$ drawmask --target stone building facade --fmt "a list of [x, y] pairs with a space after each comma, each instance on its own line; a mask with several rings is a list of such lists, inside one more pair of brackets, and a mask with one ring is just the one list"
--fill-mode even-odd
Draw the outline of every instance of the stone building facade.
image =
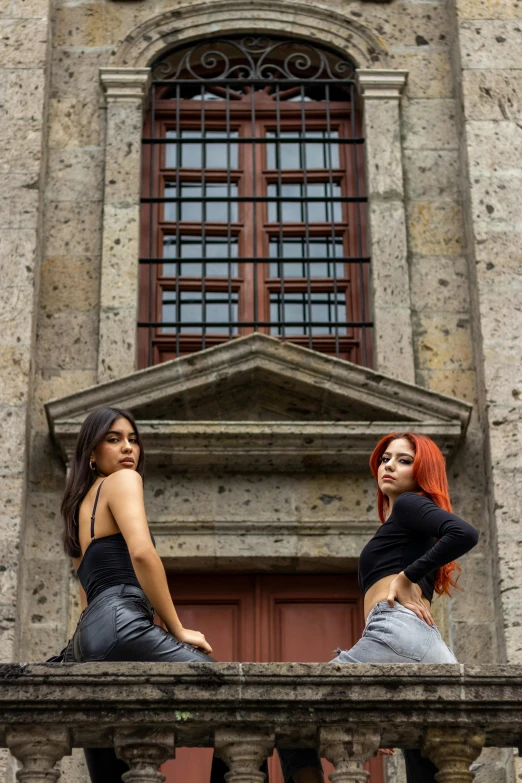
[[[481, 531], [480, 545], [464, 560], [463, 593], [435, 604], [438, 622], [460, 661], [467, 663], [522, 663], [522, 587], [519, 576], [522, 408], [522, 230], [518, 187], [522, 179], [522, 10], [516, 0], [330, 0], [321, 3], [302, 0], [210, 0], [204, 3], [169, 0], [4, 0], [1, 5], [0, 104], [2, 121], [0, 235], [2, 272], [0, 341], [2, 377], [0, 409], [3, 438], [0, 649], [3, 661], [40, 661], [63, 646], [78, 613], [77, 584], [61, 548], [59, 508], [67, 460], [83, 416], [101, 404], [128, 406], [141, 422], [150, 456], [146, 493], [150, 521], [167, 568], [173, 572], [353, 573], [362, 544], [377, 524], [374, 488], [365, 468], [373, 443], [389, 429], [413, 428], [437, 438], [447, 455], [454, 508]], [[151, 368], [138, 367], [141, 141], [149, 101], [152, 64], [175, 48], [212, 38], [267, 35], [310, 43], [341, 54], [355, 65], [354, 83], [364, 130], [373, 359], [369, 369], [256, 332]], [[479, 759], [477, 781], [514, 781], [512, 756], [489, 750]], [[64, 762], [65, 781], [83, 773], [78, 759]], [[389, 781], [402, 779], [390, 764]]]

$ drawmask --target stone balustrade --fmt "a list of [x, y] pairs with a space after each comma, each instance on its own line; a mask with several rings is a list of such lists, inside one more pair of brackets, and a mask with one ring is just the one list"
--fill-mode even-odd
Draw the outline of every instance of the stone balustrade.
[[278, 747], [317, 747], [322, 756], [333, 762], [332, 783], [366, 783], [365, 763], [380, 747], [420, 748], [439, 767], [438, 783], [472, 783], [470, 767], [484, 746], [513, 747], [522, 744], [522, 666], [272, 664], [189, 664], [91, 663], [87, 664], [5, 664], [0, 666], [0, 746], [7, 747], [20, 762], [19, 783], [56, 783], [60, 774], [55, 764], [74, 747], [115, 747], [117, 755], [129, 765], [124, 783], [162, 783], [163, 777], [157, 767], [174, 756], [176, 746], [215, 747], [216, 753], [230, 766], [226, 783], [262, 783], [261, 762]]

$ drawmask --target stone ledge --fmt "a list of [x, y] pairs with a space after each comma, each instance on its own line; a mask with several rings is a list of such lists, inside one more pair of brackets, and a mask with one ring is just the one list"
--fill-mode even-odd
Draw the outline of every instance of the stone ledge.
[[410, 665], [352, 665], [271, 663], [267, 664], [206, 664], [92, 663], [88, 664], [5, 664], [0, 667], [0, 744], [5, 745], [6, 730], [13, 725], [68, 726], [74, 746], [109, 746], [114, 728], [143, 726], [175, 730], [177, 745], [211, 746], [214, 727], [267, 726], [275, 730], [278, 745], [292, 744], [313, 745], [318, 727], [330, 725], [356, 726], [362, 724], [382, 727], [381, 747], [419, 747], [426, 727], [484, 729], [488, 746], [517, 747], [522, 733], [522, 666]]
[[[268, 422], [180, 422], [147, 420], [137, 422], [145, 447], [148, 464], [160, 463], [180, 470], [210, 468], [228, 471], [240, 472], [281, 470], [288, 471], [341, 472], [367, 468], [369, 457], [377, 441], [391, 430], [412, 431], [427, 435], [437, 442], [447, 457], [462, 438], [460, 423], [399, 421], [395, 422]], [[81, 424], [73, 421], [56, 421], [54, 432], [66, 464], [70, 464]]]

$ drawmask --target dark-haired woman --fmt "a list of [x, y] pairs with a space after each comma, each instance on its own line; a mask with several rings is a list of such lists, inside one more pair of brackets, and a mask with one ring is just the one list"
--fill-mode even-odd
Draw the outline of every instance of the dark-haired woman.
[[[334, 663], [457, 663], [456, 658], [444, 642], [433, 621], [430, 606], [434, 593], [450, 595], [450, 588], [455, 586], [461, 569], [454, 561], [475, 546], [478, 540], [477, 530], [452, 513], [443, 455], [435, 443], [427, 437], [411, 433], [391, 433], [378, 443], [370, 459], [372, 473], [377, 482], [379, 516], [383, 524], [362, 551], [359, 562], [359, 583], [364, 595], [364, 611], [366, 623], [362, 638], [348, 651], [340, 651]], [[417, 751], [404, 751], [408, 783], [435, 783], [436, 767]]]
[[[201, 632], [185, 629], [179, 619], [171, 598], [163, 565], [148, 527], [143, 498], [143, 475], [144, 451], [136, 423], [129, 412], [114, 408], [103, 408], [90, 413], [81, 427], [62, 505], [62, 513], [65, 523], [64, 547], [71, 557], [80, 581], [82, 612], [77, 628], [66, 652], [66, 661], [121, 661], [212, 662], [210, 645]], [[119, 783], [128, 766], [117, 759], [113, 749], [87, 749], [85, 753], [92, 783]], [[315, 783], [319, 761], [313, 752], [306, 752], [286, 765], [295, 783]], [[210, 783], [222, 783], [227, 766], [214, 757]], [[165, 630], [152, 622], [156, 611], [168, 630]]]

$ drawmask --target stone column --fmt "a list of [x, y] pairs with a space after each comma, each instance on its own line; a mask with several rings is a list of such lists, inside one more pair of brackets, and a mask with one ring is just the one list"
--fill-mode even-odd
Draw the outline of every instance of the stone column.
[[372, 299], [372, 314], [374, 326], [374, 369], [410, 383], [415, 381], [407, 245], [399, 106], [400, 97], [406, 81], [407, 71], [358, 69], [356, 73], [357, 86], [363, 101], [364, 130], [366, 155], [366, 178], [368, 201], [369, 244], [371, 261]]
[[114, 746], [118, 757], [129, 765], [130, 770], [122, 775], [123, 783], [164, 783], [166, 777], [157, 770], [161, 764], [175, 756], [175, 742], [173, 732], [163, 731], [146, 727], [138, 729], [124, 729], [115, 731]]
[[141, 140], [143, 124], [143, 109], [151, 78], [150, 68], [111, 68], [100, 68], [100, 78], [106, 97], [107, 107], [103, 229], [98, 364], [98, 381], [103, 382], [132, 372], [136, 369], [139, 271], [139, 243], [141, 176]]
[[263, 783], [265, 779], [265, 774], [259, 770], [265, 759], [272, 755], [275, 741], [275, 734], [272, 730], [238, 729], [216, 729], [214, 745], [216, 755], [228, 765], [229, 771], [225, 776], [227, 783]]
[[319, 728], [319, 753], [334, 765], [335, 769], [329, 776], [331, 783], [367, 783], [370, 774], [364, 770], [364, 765], [376, 752], [380, 743], [381, 732], [377, 727], [369, 726], [363, 726], [355, 728], [347, 728], [339, 726]]
[[54, 766], [63, 756], [72, 754], [69, 733], [67, 727], [44, 728], [33, 726], [9, 728], [6, 737], [6, 743], [13, 756], [22, 764], [22, 768], [16, 772], [16, 777], [19, 783], [57, 783], [61, 772]]
[[469, 769], [472, 762], [478, 758], [485, 743], [485, 732], [453, 728], [449, 729], [431, 728], [426, 731], [423, 742], [423, 755], [428, 756], [434, 764], [438, 767], [439, 771], [435, 776], [438, 783], [472, 783], [475, 776]]

